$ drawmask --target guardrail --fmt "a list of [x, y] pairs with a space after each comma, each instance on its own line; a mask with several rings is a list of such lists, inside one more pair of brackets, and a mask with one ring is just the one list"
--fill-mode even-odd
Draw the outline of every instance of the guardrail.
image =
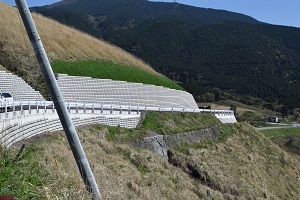
[[[52, 101], [15, 101], [13, 102], [8, 102], [0, 103], [0, 126], [0, 144], [8, 147], [19, 141], [44, 132], [50, 132], [58, 130], [63, 130], [54, 105]], [[191, 108], [163, 108], [155, 107], [133, 106], [112, 105], [75, 103], [67, 102], [66, 105], [74, 124], [76, 127], [84, 125], [95, 124], [100, 124], [110, 126], [118, 126], [128, 128], [134, 128], [138, 125], [141, 111], [170, 112], [183, 112], [206, 113], [214, 114], [222, 123], [235, 123], [236, 121], [233, 111], [229, 110], [189, 109]]]
[[[89, 110], [89, 112], [93, 113], [97, 110], [104, 111], [109, 111], [112, 113], [115, 111], [124, 112], [128, 112], [129, 115], [132, 112], [150, 111], [161, 112], [179, 112], [202, 113], [208, 113], [220, 116], [234, 116], [234, 112], [231, 110], [218, 110], [204, 109], [182, 108], [169, 108], [153, 107], [137, 106], [115, 105], [98, 104], [90, 103], [82, 103], [66, 102], [67, 109], [71, 112], [71, 110], [77, 112], [81, 109], [84, 113]], [[15, 101], [11, 102], [0, 102], [0, 108], [2, 108], [2, 112], [6, 113], [10, 112], [27, 110], [31, 111], [32, 110], [46, 110], [51, 110], [55, 111], [55, 107], [53, 101]]]

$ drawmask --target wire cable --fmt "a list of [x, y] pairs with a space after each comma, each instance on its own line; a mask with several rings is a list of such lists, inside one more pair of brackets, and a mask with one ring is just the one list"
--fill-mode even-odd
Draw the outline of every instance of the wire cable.
[[180, 4], [175, 0], [173, 0], [174, 2], [175, 3], [187, 14], [191, 17], [202, 27], [209, 33], [212, 35], [220, 42], [228, 49], [233, 52], [233, 50], [229, 48], [227, 44], [219, 37], [214, 33], [211, 31], [204, 25], [193, 15], [189, 12]]

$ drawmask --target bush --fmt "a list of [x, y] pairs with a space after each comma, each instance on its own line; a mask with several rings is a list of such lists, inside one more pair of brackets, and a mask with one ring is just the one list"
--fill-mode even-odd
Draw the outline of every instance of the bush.
[[238, 116], [237, 115], [237, 120], [240, 121], [247, 122], [254, 126], [264, 126], [266, 125], [266, 121], [264, 117], [260, 114], [255, 112], [250, 111], [246, 111], [244, 112]]

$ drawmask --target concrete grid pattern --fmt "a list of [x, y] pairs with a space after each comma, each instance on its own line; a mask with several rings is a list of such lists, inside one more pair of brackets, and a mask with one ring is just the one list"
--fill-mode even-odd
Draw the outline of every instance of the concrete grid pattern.
[[[189, 112], [209, 113], [213, 114], [224, 123], [232, 123], [237, 122], [232, 111], [214, 110], [199, 110], [192, 95], [184, 91], [180, 91], [162, 87], [137, 83], [130, 83], [123, 81], [116, 81], [104, 79], [95, 79], [88, 77], [80, 77], [70, 76], [63, 74], [58, 74], [56, 77], [62, 93], [66, 102], [74, 102], [68, 103], [70, 115], [76, 127], [84, 125], [97, 124], [130, 128], [135, 128], [138, 124], [140, 120], [140, 113], [142, 110], [146, 111]], [[9, 147], [14, 143], [41, 133], [62, 130], [60, 121], [52, 102], [46, 102], [40, 93], [29, 86], [24, 80], [17, 76], [0, 70], [0, 91], [11, 93], [16, 101], [9, 104], [10, 110], [5, 108], [3, 113], [0, 113], [0, 143], [5, 146]], [[98, 106], [98, 110], [94, 110], [94, 106]], [[19, 110], [15, 108], [20, 104]], [[69, 108], [71, 103], [72, 109]], [[49, 104], [47, 108], [46, 104]]]
[[11, 93], [15, 100], [19, 101], [20, 100], [33, 100], [46, 101], [43, 97], [39, 92], [35, 90], [21, 78], [16, 75], [11, 74], [13, 73], [8, 73], [4, 71], [0, 71], [0, 92], [7, 92]]
[[182, 108], [192, 108], [197, 109], [198, 107], [193, 97], [190, 93], [183, 91], [171, 89], [159, 86], [150, 85], [139, 83], [131, 83], [123, 81], [116, 81], [108, 79], [96, 79], [89, 77], [73, 76], [69, 76], [65, 74], [57, 74], [56, 77], [59, 86], [65, 101], [69, 102], [92, 103], [103, 104], [136, 106], [155, 107], [159, 107], [163, 108], [167, 107]]

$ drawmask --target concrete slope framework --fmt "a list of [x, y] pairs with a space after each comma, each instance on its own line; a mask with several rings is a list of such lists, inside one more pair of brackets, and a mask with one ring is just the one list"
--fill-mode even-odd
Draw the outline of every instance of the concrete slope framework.
[[[33, 103], [31, 103], [32, 108], [29, 110], [21, 110], [10, 112], [0, 113], [0, 144], [6, 147], [8, 147], [19, 141], [29, 138], [42, 133], [52, 132], [54, 131], [63, 130], [62, 126], [60, 122], [59, 118], [53, 105], [45, 107], [41, 105], [38, 107]], [[70, 111], [70, 115], [72, 119], [75, 126], [76, 127], [93, 124], [98, 124], [110, 126], [117, 126], [129, 128], [134, 128], [138, 125], [140, 118], [140, 113], [136, 112], [125, 112], [106, 110], [84, 110], [74, 109]]]
[[[35, 135], [46, 132], [50, 132], [58, 130], [62, 130], [62, 128], [55, 108], [53, 102], [39, 101], [25, 101], [23, 102], [11, 102], [5, 105], [10, 107], [10, 109], [3, 109], [0, 115], [0, 144], [8, 147], [17, 142], [24, 139], [29, 138]], [[208, 114], [214, 114], [222, 123], [235, 123], [236, 120], [232, 111], [224, 110], [216, 110], [181, 108], [169, 108], [149, 107], [129, 106], [94, 104], [71, 103], [67, 103], [68, 110], [76, 127], [84, 125], [94, 124], [98, 124], [112, 126], [118, 126], [128, 128], [135, 128], [138, 124], [140, 120], [140, 113], [149, 111], [156, 112], [184, 112]]]
[[10, 92], [14, 98], [14, 100], [20, 101], [23, 100], [33, 100], [46, 101], [43, 97], [39, 92], [35, 90], [21, 78], [16, 75], [11, 74], [13, 73], [8, 73], [4, 71], [0, 71], [0, 92]]
[[56, 78], [61, 91], [64, 97], [65, 101], [71, 102], [90, 103], [117, 105], [139, 106], [168, 108], [172, 107], [177, 108], [190, 108], [197, 109], [198, 107], [193, 97], [190, 93], [183, 91], [171, 89], [163, 87], [139, 83], [133, 83], [122, 81], [116, 81], [108, 79], [97, 79], [89, 77], [75, 76], [69, 76], [65, 74], [57, 74]]
[[[144, 111], [165, 112], [183, 112], [210, 113], [214, 115], [223, 123], [235, 123], [236, 119], [232, 111], [226, 110], [212, 110], [198, 109], [197, 105], [192, 95], [186, 92], [151, 85], [147, 85], [139, 83], [130, 83], [123, 81], [115, 81], [104, 79], [95, 79], [88, 77], [78, 77], [59, 74], [56, 77], [61, 88], [63, 94], [68, 102], [67, 107], [76, 127], [83, 125], [95, 124], [99, 124], [111, 126], [117, 126], [129, 128], [135, 128], [139, 122], [140, 118], [140, 112]], [[49, 102], [45, 101], [41, 94], [33, 89], [23, 80], [19, 77], [10, 73], [0, 71], [0, 91], [10, 92], [14, 97], [14, 102], [5, 103], [1, 109], [0, 118], [0, 144], [8, 147], [19, 141], [41, 133], [62, 130], [53, 102]]]

